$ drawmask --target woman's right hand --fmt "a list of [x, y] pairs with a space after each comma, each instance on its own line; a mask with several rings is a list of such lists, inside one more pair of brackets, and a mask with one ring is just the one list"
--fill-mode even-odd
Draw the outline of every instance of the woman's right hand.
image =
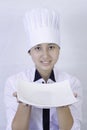
[[18, 103], [22, 103], [24, 106], [28, 106], [29, 105], [18, 100], [17, 93], [18, 92], [14, 92], [13, 95], [15, 97], [16, 97]]

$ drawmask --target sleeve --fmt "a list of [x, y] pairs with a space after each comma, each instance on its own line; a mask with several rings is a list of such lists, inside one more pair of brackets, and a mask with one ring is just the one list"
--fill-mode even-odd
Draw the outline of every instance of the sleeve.
[[82, 117], [82, 91], [81, 84], [79, 80], [76, 78], [74, 76], [71, 80], [71, 84], [73, 92], [73, 93], [77, 93], [77, 96], [78, 102], [75, 103], [70, 106], [71, 111], [74, 121], [74, 123], [71, 130], [80, 130], [81, 129]]
[[9, 78], [6, 82], [4, 92], [4, 97], [5, 105], [6, 113], [6, 117], [7, 121], [6, 130], [12, 130], [11, 126], [12, 122], [13, 119], [17, 110], [17, 107], [18, 105], [16, 97], [13, 96], [13, 93], [16, 91], [14, 82], [13, 81], [13, 80]]

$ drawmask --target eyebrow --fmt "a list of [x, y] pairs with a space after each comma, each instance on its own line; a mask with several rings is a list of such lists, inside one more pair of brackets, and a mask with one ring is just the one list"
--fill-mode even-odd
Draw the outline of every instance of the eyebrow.
[[50, 43], [47, 45], [57, 45], [54, 43]]
[[[47, 43], [45, 44], [52, 45], [57, 45], [54, 43]], [[41, 43], [42, 44], [38, 44], [35, 46], [41, 46], [43, 44]]]

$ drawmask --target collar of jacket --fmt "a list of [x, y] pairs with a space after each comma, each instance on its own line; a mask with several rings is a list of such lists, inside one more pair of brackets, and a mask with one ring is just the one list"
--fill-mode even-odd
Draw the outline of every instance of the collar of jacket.
[[[33, 79], [34, 82], [42, 78], [40, 74], [36, 68], [35, 72], [34, 81]], [[56, 82], [54, 72], [52, 69], [49, 79], [54, 80], [52, 81]]]

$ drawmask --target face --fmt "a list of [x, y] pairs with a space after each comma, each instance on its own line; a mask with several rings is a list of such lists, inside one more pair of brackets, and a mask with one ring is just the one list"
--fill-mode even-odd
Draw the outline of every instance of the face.
[[51, 71], [53, 68], [58, 59], [59, 55], [59, 47], [55, 44], [51, 43], [47, 44], [49, 43], [41, 43], [43, 44], [39, 44], [35, 46], [30, 50], [30, 54], [32, 58], [33, 62], [34, 62], [37, 69], [40, 73], [46, 72], [47, 73], [51, 72]]

